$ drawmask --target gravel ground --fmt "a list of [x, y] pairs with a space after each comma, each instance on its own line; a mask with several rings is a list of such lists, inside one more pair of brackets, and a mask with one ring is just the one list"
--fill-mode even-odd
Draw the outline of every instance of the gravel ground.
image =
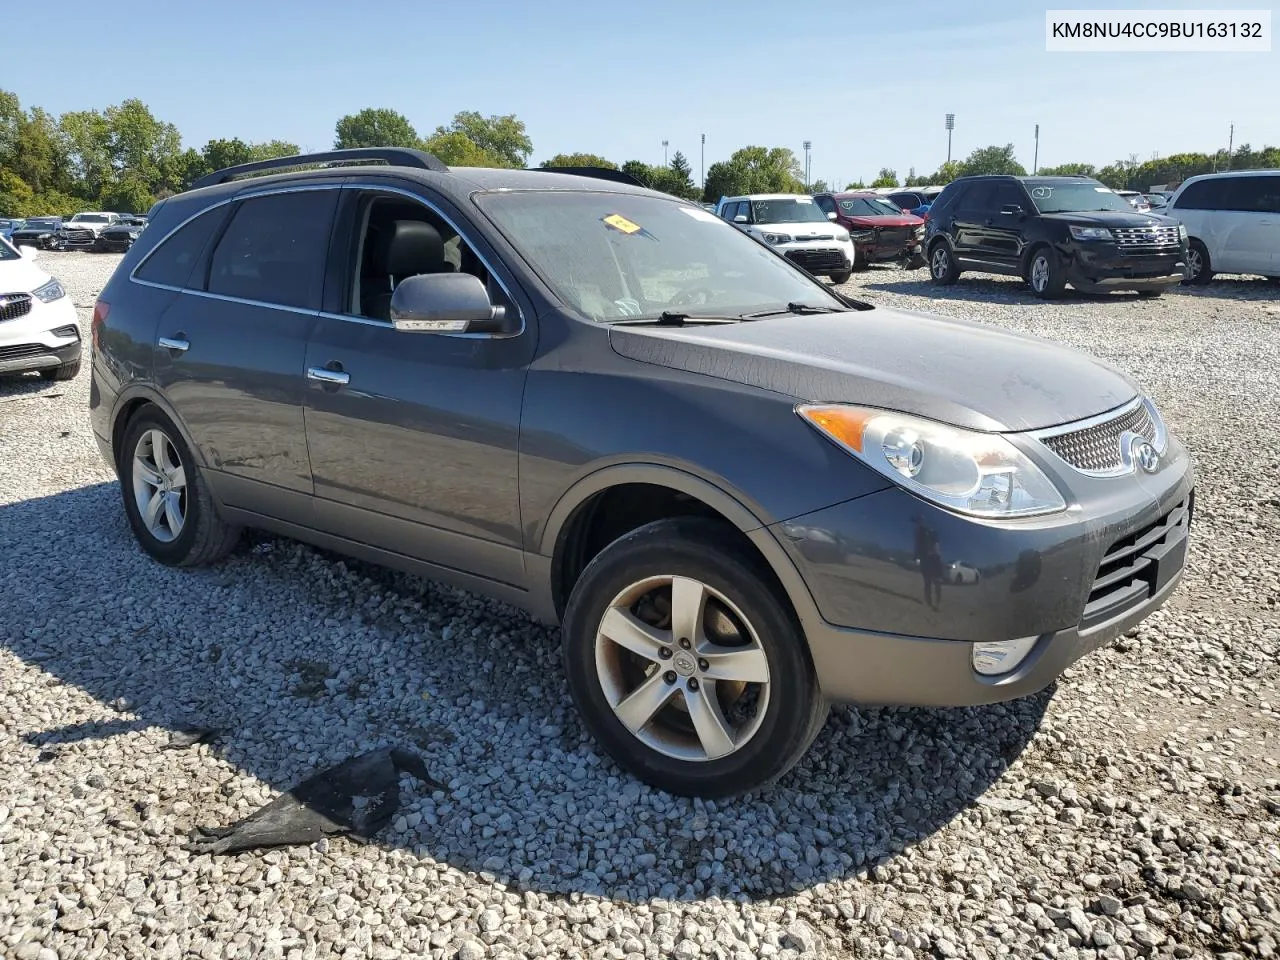
[[[1273, 957], [1280, 936], [1280, 752], [1277, 659], [1280, 638], [1280, 295], [1260, 282], [1229, 278], [1152, 302], [1122, 295], [1037, 303], [1011, 281], [967, 276], [939, 297], [918, 274], [878, 268], [855, 277], [848, 289], [877, 302], [979, 319], [1082, 346], [1138, 376], [1197, 458], [1201, 478], [1188, 576], [1170, 604], [1135, 631], [1071, 669], [1055, 689], [1015, 703], [965, 710], [838, 709], [806, 761], [769, 793], [720, 804], [670, 798], [626, 778], [595, 750], [570, 708], [552, 633], [505, 607], [278, 539], [257, 538], [216, 568], [178, 573], [145, 560], [127, 532], [116, 486], [88, 432], [86, 374], [66, 385], [27, 378], [0, 382], [0, 754], [0, 955], [28, 960], [111, 957], [735, 957]], [[416, 744], [451, 791], [430, 794], [403, 780], [400, 816], [373, 845], [334, 840], [292, 850], [215, 858], [179, 849], [192, 825], [230, 823], [319, 767], [390, 742]], [[87, 335], [90, 306], [117, 256], [43, 253], [42, 261], [73, 293]], [[167, 751], [168, 731], [190, 722], [223, 729], [215, 744]]]

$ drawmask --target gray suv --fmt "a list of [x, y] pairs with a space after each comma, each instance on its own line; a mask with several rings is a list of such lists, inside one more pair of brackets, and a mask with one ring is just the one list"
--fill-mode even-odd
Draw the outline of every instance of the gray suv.
[[601, 747], [640, 778], [673, 792], [720, 797], [759, 787], [784, 774], [810, 747], [830, 704], [977, 705], [1026, 695], [1049, 685], [1064, 668], [1146, 617], [1167, 599], [1182, 572], [1194, 499], [1190, 459], [1132, 380], [1078, 352], [987, 326], [872, 306], [846, 298], [704, 208], [603, 175], [447, 167], [425, 152], [383, 149], [283, 158], [220, 171], [161, 203], [101, 294], [92, 321], [91, 424], [121, 482], [125, 513], [142, 548], [162, 563], [190, 567], [226, 556], [244, 527], [261, 528], [499, 598], [561, 627], [570, 694]]

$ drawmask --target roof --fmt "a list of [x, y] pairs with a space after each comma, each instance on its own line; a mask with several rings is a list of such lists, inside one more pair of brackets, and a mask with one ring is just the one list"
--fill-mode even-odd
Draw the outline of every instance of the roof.
[[806, 198], [810, 195], [801, 193], [761, 193], [757, 194], [737, 195], [723, 197], [721, 201], [756, 200], [790, 199], [801, 198]]
[[1248, 169], [1220, 171], [1196, 175], [1186, 178], [1187, 181], [1214, 178], [1222, 178], [1244, 176], [1280, 176], [1280, 169], [1274, 168], [1255, 168]]

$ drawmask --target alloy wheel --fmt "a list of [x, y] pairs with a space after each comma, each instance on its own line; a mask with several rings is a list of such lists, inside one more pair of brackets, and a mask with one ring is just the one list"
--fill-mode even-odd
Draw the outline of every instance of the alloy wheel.
[[720, 592], [694, 578], [658, 575], [633, 583], [616, 596], [601, 619], [595, 639], [595, 663], [599, 684], [615, 715], [637, 740], [667, 757], [689, 761], [714, 761], [740, 750], [758, 731], [767, 711], [771, 687], [768, 660], [758, 634], [740, 610]]
[[133, 493], [141, 519], [150, 535], [160, 542], [172, 542], [180, 536], [185, 524], [188, 499], [187, 479], [184, 467], [173, 443], [161, 429], [151, 429], [143, 433], [136, 443], [132, 459], [132, 475]]
[[933, 278], [941, 280], [946, 276], [949, 266], [949, 255], [945, 247], [940, 245], [934, 252], [931, 259], [931, 267]]
[[1199, 252], [1194, 246], [1188, 249], [1186, 257], [1187, 274], [1189, 279], [1193, 281], [1198, 278], [1203, 268], [1203, 261]]
[[1049, 265], [1048, 258], [1043, 254], [1036, 257], [1033, 263], [1031, 273], [1031, 283], [1034, 290], [1038, 293], [1043, 292], [1047, 287], [1049, 280]]

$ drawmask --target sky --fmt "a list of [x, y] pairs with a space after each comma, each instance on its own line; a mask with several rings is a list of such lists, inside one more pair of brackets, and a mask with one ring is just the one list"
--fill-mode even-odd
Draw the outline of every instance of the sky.
[[[811, 140], [811, 177], [837, 184], [874, 177], [880, 167], [931, 172], [948, 156], [944, 114], [956, 114], [951, 156], [958, 160], [980, 145], [1014, 143], [1019, 161], [1031, 168], [1038, 122], [1040, 166], [1078, 160], [1102, 165], [1122, 158], [1226, 147], [1231, 122], [1237, 144], [1280, 145], [1280, 44], [1270, 53], [1046, 53], [1045, 9], [1068, 7], [1062, 0], [1042, 6], [1020, 0], [919, 0], [915, 3], [786, 4], [773, 0], [647, 0], [643, 3], [494, 0], [220, 0], [219, 4], [139, 0], [71, 0], [62, 6], [3, 0], [5, 35], [46, 49], [52, 15], [59, 57], [83, 69], [17, 69], [23, 60], [7, 53], [0, 66], [0, 86], [55, 114], [139, 98], [197, 149], [211, 138], [283, 139], [317, 151], [331, 147], [337, 118], [368, 106], [395, 108], [426, 136], [461, 110], [516, 115], [528, 125], [536, 163], [558, 152], [579, 151], [655, 163], [681, 149], [700, 181], [704, 133], [706, 167], [745, 145], [789, 146], [803, 159], [802, 141]], [[1094, 0], [1081, 6], [1096, 9], [1221, 7], [1208, 0], [1190, 3]], [[1229, 8], [1267, 9], [1255, 0], [1227, 1]]]

